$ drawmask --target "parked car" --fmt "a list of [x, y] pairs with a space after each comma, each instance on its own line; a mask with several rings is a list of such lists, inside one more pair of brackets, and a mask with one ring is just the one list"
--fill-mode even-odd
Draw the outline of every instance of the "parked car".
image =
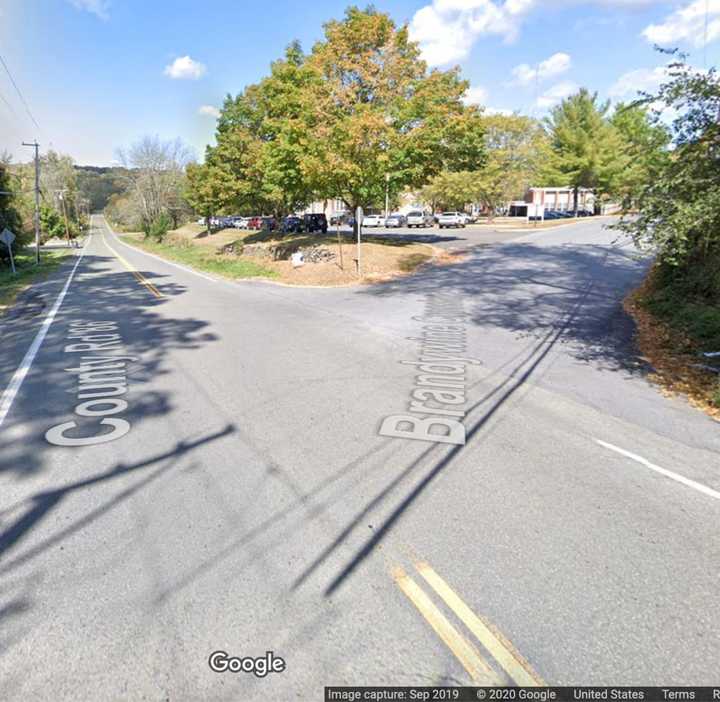
[[406, 218], [407, 225], [409, 228], [413, 227], [430, 227], [434, 226], [434, 219], [432, 215], [419, 210], [414, 210], [407, 213]]
[[464, 214], [456, 211], [449, 212], [443, 212], [438, 217], [438, 222], [439, 228], [453, 227], [464, 228], [467, 222]]
[[254, 216], [249, 218], [248, 225], [248, 229], [253, 230], [257, 230], [261, 229], [262, 225], [262, 218], [258, 216]]
[[249, 229], [249, 218], [245, 217], [237, 217], [234, 222], [233, 226], [238, 229]]
[[333, 214], [330, 218], [329, 222], [331, 226], [341, 225], [346, 223], [351, 217], [350, 213], [346, 211], [338, 211]]
[[362, 227], [379, 227], [384, 225], [384, 219], [381, 215], [377, 214], [372, 214], [363, 216]]
[[261, 220], [261, 229], [269, 231], [275, 230], [277, 227], [277, 222], [274, 216], [265, 216], [260, 218]]
[[304, 231], [304, 223], [302, 218], [298, 216], [287, 216], [283, 221], [280, 230], [284, 233], [299, 233]]
[[397, 228], [405, 226], [406, 222], [405, 216], [399, 213], [393, 213], [387, 217], [384, 221], [384, 226], [390, 228]]
[[202, 217], [197, 220], [197, 224], [200, 225], [205, 226], [206, 224], [206, 218]]
[[324, 213], [313, 213], [303, 215], [303, 222], [305, 231], [310, 232], [319, 232], [326, 233], [328, 229], [328, 224], [326, 216]]

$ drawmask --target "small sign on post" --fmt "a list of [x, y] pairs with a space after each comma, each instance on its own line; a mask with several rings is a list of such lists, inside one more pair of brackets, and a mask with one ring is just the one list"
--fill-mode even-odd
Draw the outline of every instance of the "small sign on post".
[[357, 207], [355, 215], [356, 216], [357, 236], [357, 266], [358, 276], [361, 277], [361, 235], [363, 216], [363, 211], [362, 207]]
[[544, 221], [545, 206], [541, 203], [532, 203], [528, 205], [528, 217], [533, 219], [535, 227], [537, 224], [538, 220]]
[[0, 241], [6, 244], [8, 248], [10, 259], [11, 267], [13, 274], [16, 274], [12, 248], [12, 244], [15, 239], [15, 234], [6, 227], [0, 234]]

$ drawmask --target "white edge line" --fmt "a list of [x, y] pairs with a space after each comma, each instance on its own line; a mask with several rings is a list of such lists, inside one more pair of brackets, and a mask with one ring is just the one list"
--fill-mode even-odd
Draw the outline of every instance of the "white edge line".
[[216, 283], [220, 281], [183, 265], [173, 262], [161, 257], [143, 250], [143, 249], [130, 245], [120, 239], [117, 235], [109, 226], [105, 220], [103, 220], [106, 226], [108, 233], [112, 235], [116, 242], [132, 250], [156, 259], [170, 266], [177, 268], [205, 279], [211, 282]]
[[64, 285], [42, 323], [32, 343], [12, 377], [7, 387], [0, 398], [0, 428], [3, 423], [24, 380], [28, 373], [46, 335], [60, 307], [72, 281], [79, 265], [82, 260], [91, 237], [88, 235], [85, 244]]
[[598, 439], [594, 439], [596, 443], [608, 449], [616, 452], [641, 464], [648, 468], [669, 478], [696, 490], [715, 499], [720, 499], [720, 492], [716, 491], [709, 487], [669, 470], [665, 469], [650, 462], [638, 455]]

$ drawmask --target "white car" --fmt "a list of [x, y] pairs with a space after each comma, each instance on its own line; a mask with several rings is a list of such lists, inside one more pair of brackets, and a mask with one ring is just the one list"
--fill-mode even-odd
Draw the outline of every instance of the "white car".
[[249, 218], [242, 217], [237, 219], [236, 219], [233, 224], [234, 227], [238, 229], [247, 229], [248, 227], [249, 222]]
[[393, 213], [384, 220], [385, 227], [392, 228], [396, 228], [403, 227], [406, 222], [405, 216], [399, 213]]
[[363, 217], [362, 226], [365, 227], [377, 227], [384, 226], [385, 222], [383, 217], [380, 215], [367, 215]]
[[438, 220], [439, 228], [451, 227], [464, 228], [467, 223], [466, 217], [463, 213], [455, 211], [450, 212], [444, 212], [439, 215]]

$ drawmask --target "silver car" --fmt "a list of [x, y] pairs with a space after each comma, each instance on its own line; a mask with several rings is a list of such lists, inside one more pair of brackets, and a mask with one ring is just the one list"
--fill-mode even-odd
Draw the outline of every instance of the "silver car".
[[418, 210], [407, 212], [406, 221], [408, 228], [415, 227], [430, 227], [434, 226], [434, 219], [432, 215]]
[[464, 228], [467, 223], [466, 216], [460, 212], [455, 211], [451, 212], [444, 212], [439, 215], [438, 220], [439, 228], [451, 227]]
[[393, 213], [385, 219], [385, 227], [392, 228], [397, 228], [405, 226], [406, 222], [405, 216], [399, 213]]

